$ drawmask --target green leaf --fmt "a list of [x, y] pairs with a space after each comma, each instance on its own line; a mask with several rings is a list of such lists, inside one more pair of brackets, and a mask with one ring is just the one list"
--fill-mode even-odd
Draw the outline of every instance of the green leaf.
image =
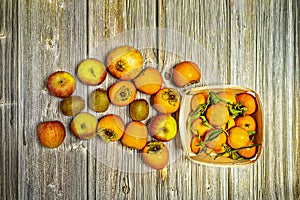
[[214, 128], [212, 127], [214, 126], [210, 125], [205, 116], [200, 116], [200, 117], [202, 120], [203, 125], [209, 128]]
[[246, 111], [247, 111], [247, 107], [243, 106], [240, 102], [235, 103], [237, 104], [230, 104], [229, 107], [229, 111], [232, 118], [234, 119], [238, 116], [244, 116]]
[[222, 132], [223, 134], [223, 130], [221, 129], [214, 129], [216, 130], [212, 130], [209, 135], [209, 137], [203, 142], [206, 143], [212, 141], [218, 137]]
[[249, 136], [257, 134], [256, 133], [256, 131], [248, 131], [248, 134]]
[[209, 92], [209, 94], [212, 104], [216, 104], [220, 102], [222, 102], [226, 103], [226, 101], [218, 97], [216, 93], [214, 92]]

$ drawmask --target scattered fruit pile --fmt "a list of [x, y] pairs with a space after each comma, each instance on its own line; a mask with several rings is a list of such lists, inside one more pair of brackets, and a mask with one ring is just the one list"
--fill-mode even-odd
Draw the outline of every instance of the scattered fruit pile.
[[220, 157], [225, 158], [230, 158], [236, 160], [248, 159], [253, 158], [256, 154], [258, 144], [254, 143], [257, 129], [256, 121], [254, 115], [257, 109], [257, 104], [255, 99], [251, 94], [247, 93], [234, 94], [234, 93], [227, 91], [219, 92], [217, 93], [212, 91], [207, 93], [198, 93], [193, 96], [191, 100], [191, 113], [188, 119], [188, 129], [193, 135], [190, 146], [193, 153], [200, 155], [200, 154], [212, 156], [216, 159]]
[[[72, 96], [76, 86], [76, 80], [70, 73], [63, 71], [59, 71], [52, 74], [48, 77], [47, 83], [47, 87], [51, 94], [59, 98], [64, 98], [60, 103], [60, 110], [63, 115], [68, 116], [74, 116], [71, 122], [70, 128], [72, 133], [78, 138], [84, 140], [88, 140], [100, 136], [105, 143], [120, 141], [123, 145], [134, 149], [141, 150], [145, 163], [155, 169], [161, 169], [167, 165], [169, 158], [169, 152], [166, 145], [162, 142], [167, 142], [171, 140], [176, 136], [178, 128], [177, 123], [171, 114], [179, 110], [181, 98], [180, 94], [176, 88], [162, 88], [163, 84], [163, 79], [159, 71], [151, 66], [144, 69], [144, 60], [140, 51], [130, 46], [121, 46], [111, 51], [107, 58], [107, 67], [100, 61], [94, 58], [89, 58], [82, 61], [77, 68], [77, 77], [83, 84], [94, 86], [99, 86], [107, 78], [107, 71], [118, 80], [107, 89], [103, 88], [98, 88], [91, 92], [88, 97], [88, 108], [93, 111], [99, 113], [107, 111], [112, 104], [115, 106], [128, 106], [130, 117], [133, 120], [126, 125], [120, 116], [113, 114], [108, 114], [98, 119], [92, 114], [88, 112], [82, 112], [85, 107], [85, 100], [79, 96]], [[64, 126], [61, 122], [55, 121], [42, 122], [38, 126], [38, 137], [43, 145], [50, 148], [58, 147], [64, 140], [66, 131]], [[197, 65], [193, 62], [185, 61], [175, 66], [173, 72], [173, 80], [176, 86], [180, 87], [199, 82], [201, 75], [200, 71]], [[153, 95], [153, 102], [152, 106], [160, 113], [150, 121], [149, 132], [147, 127], [142, 121], [148, 118], [150, 104], [144, 99], [136, 99], [137, 90], [143, 94]], [[152, 135], [153, 141], [148, 141], [148, 134]]]

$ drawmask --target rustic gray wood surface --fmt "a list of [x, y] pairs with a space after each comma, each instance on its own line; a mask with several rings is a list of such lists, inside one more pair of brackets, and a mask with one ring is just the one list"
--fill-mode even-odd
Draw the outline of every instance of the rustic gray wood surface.
[[[299, 63], [299, 0], [216, 0], [211, 1], [199, 0], [160, 0], [156, 1], [130, 0], [77, 1], [49, 0], [0, 0], [0, 7], [0, 199], [7, 199], [300, 199], [300, 165], [299, 122], [299, 84], [300, 80]], [[180, 147], [180, 137], [175, 138], [172, 149], [173, 162], [165, 169], [161, 171], [148, 170], [143, 164], [139, 155], [117, 146], [118, 151], [101, 146], [101, 140], [87, 142], [76, 139], [69, 130], [63, 145], [56, 149], [49, 149], [42, 147], [37, 138], [37, 125], [42, 121], [57, 119], [69, 125], [71, 118], [62, 116], [58, 109], [59, 99], [50, 95], [45, 86], [45, 81], [50, 74], [58, 70], [65, 70], [75, 75], [75, 69], [79, 62], [88, 57], [97, 57], [104, 60], [108, 50], [115, 46], [128, 43], [140, 47], [148, 63], [158, 63], [158, 68], [162, 71], [180, 61], [186, 59], [199, 60], [206, 84], [225, 84], [242, 85], [253, 89], [259, 94], [263, 104], [265, 140], [262, 155], [255, 164], [242, 168], [221, 168], [198, 165], [185, 158]], [[75, 94], [86, 97], [95, 87], [88, 87], [78, 82]], [[124, 117], [125, 121], [129, 120], [127, 110], [111, 107], [108, 112], [114, 112]], [[197, 49], [187, 40], [177, 40], [181, 34], [195, 42], [202, 49]], [[110, 76], [101, 87], [106, 88], [115, 80]], [[97, 114], [98, 118], [104, 114]]]

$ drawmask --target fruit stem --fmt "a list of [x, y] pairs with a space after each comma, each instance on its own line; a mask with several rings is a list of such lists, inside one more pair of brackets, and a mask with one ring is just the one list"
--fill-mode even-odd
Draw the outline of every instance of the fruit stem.
[[125, 65], [124, 61], [121, 60], [117, 62], [117, 70], [119, 71], [123, 71], [124, 69], [123, 65], [124, 66]]

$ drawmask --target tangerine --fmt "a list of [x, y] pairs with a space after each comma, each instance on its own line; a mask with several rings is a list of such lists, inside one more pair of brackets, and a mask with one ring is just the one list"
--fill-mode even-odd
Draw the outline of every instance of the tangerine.
[[247, 107], [247, 111], [244, 113], [247, 115], [253, 114], [256, 110], [256, 106], [257, 107], [255, 98], [251, 95], [247, 93], [243, 93], [238, 95], [236, 100], [238, 101], [236, 102], [240, 102], [243, 106]]
[[238, 118], [237, 120], [236, 118], [236, 126], [244, 128], [247, 131], [255, 131], [256, 129], [256, 123], [255, 119], [251, 116], [247, 115], [248, 116], [243, 116]]
[[227, 139], [228, 144], [233, 148], [236, 149], [246, 146], [250, 140], [248, 133], [244, 128], [238, 127], [234, 127], [229, 130], [229, 135]]
[[229, 112], [227, 108], [224, 104], [219, 103], [217, 104], [216, 104], [209, 106], [206, 113], [206, 117], [209, 123], [214, 126], [220, 127], [227, 123], [229, 119]]

